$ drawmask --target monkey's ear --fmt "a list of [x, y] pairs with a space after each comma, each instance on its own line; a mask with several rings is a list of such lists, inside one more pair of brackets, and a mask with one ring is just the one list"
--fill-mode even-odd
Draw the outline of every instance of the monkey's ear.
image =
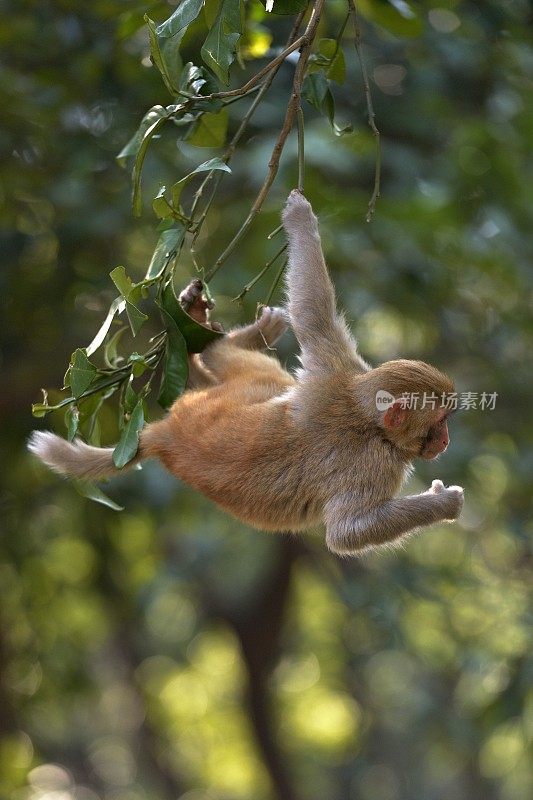
[[386, 411], [383, 417], [383, 424], [385, 428], [391, 429], [400, 427], [405, 422], [407, 415], [407, 410], [400, 401], [395, 401]]

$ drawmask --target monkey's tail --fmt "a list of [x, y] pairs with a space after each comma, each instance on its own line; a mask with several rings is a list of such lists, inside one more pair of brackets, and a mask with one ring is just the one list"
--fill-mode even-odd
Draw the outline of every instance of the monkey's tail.
[[109, 476], [119, 471], [114, 465], [112, 455], [115, 448], [111, 447], [100, 448], [88, 445], [79, 439], [69, 442], [56, 434], [45, 431], [34, 431], [28, 442], [28, 449], [49, 467], [56, 472], [63, 475], [83, 479], [97, 479]]
[[123, 469], [118, 469], [113, 462], [114, 447], [97, 447], [88, 445], [78, 438], [70, 442], [55, 434], [47, 431], [35, 431], [31, 434], [27, 448], [49, 467], [57, 473], [74, 478], [94, 480], [109, 477], [133, 466], [148, 457], [157, 457], [159, 453], [159, 431], [164, 421], [149, 424], [141, 433], [139, 452]]

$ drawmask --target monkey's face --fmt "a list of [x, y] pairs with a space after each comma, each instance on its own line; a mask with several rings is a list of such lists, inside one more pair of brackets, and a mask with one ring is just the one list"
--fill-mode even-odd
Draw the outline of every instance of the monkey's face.
[[438, 416], [432, 421], [422, 442], [419, 454], [420, 457], [426, 460], [432, 460], [442, 453], [447, 449], [449, 442], [449, 435], [447, 422], [448, 416], [445, 412], [440, 412]]
[[428, 413], [421, 410], [408, 410], [402, 407], [401, 403], [395, 402], [384, 414], [382, 424], [387, 438], [392, 442], [410, 459], [419, 457], [428, 460], [432, 460], [445, 451], [449, 443], [448, 423], [448, 413], [441, 409]]

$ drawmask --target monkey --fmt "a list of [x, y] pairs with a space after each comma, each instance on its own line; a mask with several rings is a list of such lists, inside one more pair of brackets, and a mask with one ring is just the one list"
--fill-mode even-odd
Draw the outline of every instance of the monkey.
[[[416, 458], [432, 460], [448, 448], [447, 406], [411, 408], [404, 401], [406, 394], [419, 393], [445, 398], [455, 390], [452, 380], [433, 366], [421, 361], [401, 359], [385, 362], [373, 369], [360, 355], [358, 347], [337, 307], [335, 293], [323, 256], [317, 219], [309, 202], [298, 189], [291, 192], [282, 215], [288, 241], [287, 308], [264, 307], [256, 323], [231, 331], [209, 344], [198, 358], [191, 385], [175, 402], [166, 417], [148, 424], [140, 434], [139, 452], [133, 463], [157, 457], [170, 472], [241, 521], [266, 531], [298, 532], [324, 524], [327, 547], [336, 554], [350, 555], [403, 541], [412, 532], [433, 523], [458, 519], [463, 505], [463, 489], [434, 480], [429, 490], [411, 496], [396, 497]], [[96, 480], [117, 473], [112, 460], [113, 448], [94, 448], [78, 439], [70, 443], [50, 432], [34, 432], [28, 448], [57, 473]], [[294, 374], [289, 373], [271, 351], [290, 323], [300, 346], [300, 365]], [[389, 402], [383, 410], [376, 401], [385, 392]]]

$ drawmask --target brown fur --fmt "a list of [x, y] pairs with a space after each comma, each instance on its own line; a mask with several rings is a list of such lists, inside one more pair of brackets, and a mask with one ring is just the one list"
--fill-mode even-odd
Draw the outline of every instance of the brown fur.
[[[207, 347], [198, 362], [198, 373], [194, 375], [194, 386], [175, 402], [167, 417], [146, 427], [141, 436], [139, 458], [158, 457], [168, 470], [243, 521], [265, 530], [301, 530], [326, 521], [328, 546], [341, 554], [397, 540], [413, 529], [440, 520], [457, 518], [463, 502], [460, 486], [447, 489], [437, 480], [426, 493], [394, 500], [415, 457], [423, 453], [426, 439], [432, 430], [439, 439], [446, 426], [440, 410], [405, 411], [397, 427], [390, 427], [374, 404], [377, 390], [386, 390], [396, 397], [406, 392], [435, 392], [438, 396], [453, 391], [452, 381], [435, 368], [420, 361], [394, 360], [372, 370], [360, 356], [346, 326], [336, 312], [333, 289], [323, 259], [316, 220], [308, 202], [297, 192], [291, 193], [284, 216], [290, 249], [288, 277], [289, 313], [301, 347], [302, 368], [295, 380], [275, 358], [254, 348], [271, 346], [286, 327], [286, 314], [280, 309], [265, 309], [257, 323], [231, 333]], [[37, 434], [30, 446], [53, 469], [82, 477], [114, 473], [109, 449], [103, 462], [102, 451], [95, 447], [93, 467], [88, 452], [49, 434]], [[447, 441], [436, 445], [438, 453], [445, 448]]]

